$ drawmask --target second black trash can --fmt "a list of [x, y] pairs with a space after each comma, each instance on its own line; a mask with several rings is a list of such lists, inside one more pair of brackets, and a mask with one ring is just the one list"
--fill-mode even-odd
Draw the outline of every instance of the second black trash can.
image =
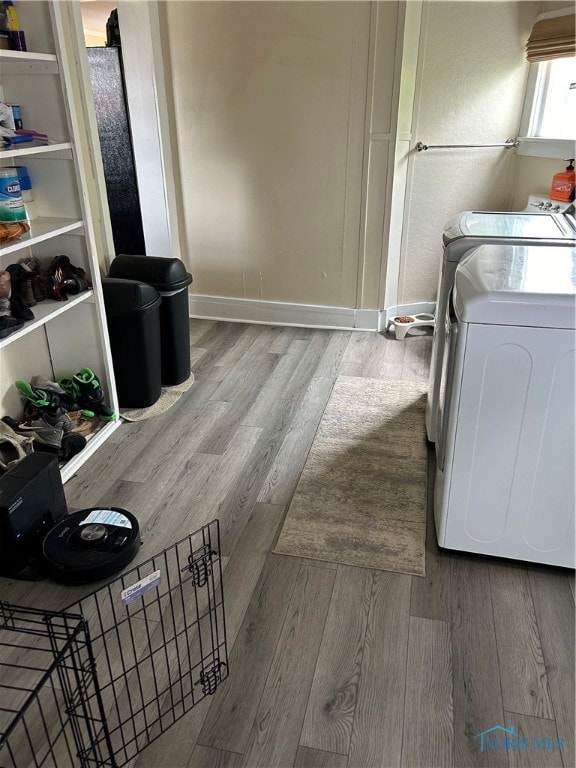
[[141, 281], [152, 286], [160, 293], [162, 300], [160, 311], [161, 343], [161, 371], [162, 385], [172, 385], [183, 383], [190, 375], [190, 341], [188, 295], [187, 288], [192, 282], [192, 277], [186, 270], [183, 262], [176, 258], [132, 255], [119, 255], [111, 263], [109, 274], [110, 278], [124, 278]]
[[157, 291], [148, 284], [132, 280], [104, 278], [102, 284], [119, 405], [126, 408], [143, 408], [154, 404], [161, 395], [161, 361], [160, 318], [159, 313], [161, 298]]

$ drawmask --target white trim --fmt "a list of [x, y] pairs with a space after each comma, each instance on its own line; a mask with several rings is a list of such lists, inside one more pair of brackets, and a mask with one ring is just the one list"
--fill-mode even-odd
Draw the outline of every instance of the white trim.
[[378, 331], [381, 324], [381, 311], [376, 309], [359, 309], [255, 300], [248, 299], [189, 294], [189, 315], [193, 318], [209, 319], [260, 324], [337, 329]]
[[517, 152], [518, 155], [531, 156], [566, 160], [574, 156], [576, 143], [572, 140], [553, 139], [530, 137], [520, 137]]
[[427, 314], [435, 315], [436, 309], [436, 302], [417, 302], [410, 304], [402, 304], [389, 307], [382, 312], [381, 317], [379, 330], [383, 331], [387, 329], [393, 317], [406, 315]]

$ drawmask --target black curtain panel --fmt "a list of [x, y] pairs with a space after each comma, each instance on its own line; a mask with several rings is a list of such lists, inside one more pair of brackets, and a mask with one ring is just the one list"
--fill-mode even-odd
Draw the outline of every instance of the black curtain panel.
[[99, 48], [87, 48], [88, 61], [95, 106], [113, 236], [116, 254], [142, 254], [146, 253], [135, 169], [122, 63], [121, 47], [103, 47]]

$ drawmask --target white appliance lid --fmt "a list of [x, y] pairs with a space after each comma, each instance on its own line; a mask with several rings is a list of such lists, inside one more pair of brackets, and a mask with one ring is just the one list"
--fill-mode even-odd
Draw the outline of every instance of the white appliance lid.
[[576, 248], [509, 245], [482, 245], [468, 253], [461, 261], [456, 271], [454, 304], [457, 315], [462, 322], [487, 324], [576, 329]]
[[570, 240], [573, 245], [576, 234], [571, 228], [565, 216], [561, 214], [551, 214], [520, 212], [516, 213], [498, 212], [466, 211], [451, 219], [447, 224], [443, 234], [444, 245], [449, 245], [450, 242], [464, 238], [478, 238], [479, 242], [495, 239], [509, 239], [516, 242], [531, 241], [537, 245], [539, 241]]

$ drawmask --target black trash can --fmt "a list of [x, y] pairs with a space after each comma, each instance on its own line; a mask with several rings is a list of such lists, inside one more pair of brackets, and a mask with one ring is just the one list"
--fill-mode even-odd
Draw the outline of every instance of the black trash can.
[[109, 273], [110, 278], [124, 278], [141, 281], [152, 286], [160, 293], [162, 300], [160, 311], [161, 343], [161, 369], [162, 385], [174, 385], [183, 382], [190, 376], [190, 341], [188, 295], [187, 288], [192, 282], [192, 276], [186, 272], [185, 266], [180, 259], [149, 256], [119, 255], [112, 262]]
[[142, 408], [150, 406], [157, 401], [161, 393], [161, 359], [160, 314], [161, 297], [153, 287], [147, 284], [133, 280], [104, 278], [102, 284], [119, 404], [126, 408]]

